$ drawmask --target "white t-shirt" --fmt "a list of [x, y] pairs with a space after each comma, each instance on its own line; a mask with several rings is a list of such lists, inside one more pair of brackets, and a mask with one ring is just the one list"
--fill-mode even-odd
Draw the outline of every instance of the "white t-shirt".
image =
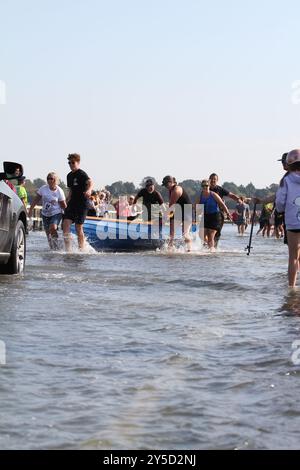
[[42, 197], [42, 215], [49, 217], [63, 212], [63, 210], [60, 206], [59, 202], [65, 200], [65, 196], [63, 191], [58, 185], [55, 190], [51, 190], [47, 184], [37, 190], [37, 194]]

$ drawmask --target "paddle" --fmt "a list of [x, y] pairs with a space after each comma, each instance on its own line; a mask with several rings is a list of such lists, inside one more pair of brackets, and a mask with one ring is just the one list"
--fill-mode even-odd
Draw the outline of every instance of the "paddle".
[[245, 249], [247, 252], [247, 254], [249, 257], [252, 246], [251, 245], [253, 233], [254, 224], [256, 212], [256, 207], [257, 203], [255, 201], [254, 206], [252, 218], [251, 227], [250, 233], [249, 242], [246, 248]]

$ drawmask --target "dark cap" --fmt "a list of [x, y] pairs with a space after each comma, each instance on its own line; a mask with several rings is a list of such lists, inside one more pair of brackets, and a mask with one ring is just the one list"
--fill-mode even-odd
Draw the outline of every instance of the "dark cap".
[[167, 183], [171, 182], [172, 183], [174, 182], [174, 178], [172, 176], [168, 175], [164, 177], [162, 181], [162, 186], [166, 186], [167, 184]]
[[26, 177], [24, 176], [20, 176], [22, 177], [18, 177], [18, 183], [21, 183], [25, 181], [26, 179]]
[[281, 158], [276, 161], [279, 161], [283, 163], [286, 163], [286, 161], [288, 153], [284, 153]]
[[151, 179], [147, 179], [145, 183], [146, 188], [147, 186], [151, 186], [154, 185], [154, 181]]

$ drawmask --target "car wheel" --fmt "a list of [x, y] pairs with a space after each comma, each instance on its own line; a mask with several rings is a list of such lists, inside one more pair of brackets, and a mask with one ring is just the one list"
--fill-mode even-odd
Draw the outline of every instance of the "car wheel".
[[14, 238], [12, 246], [11, 253], [9, 260], [7, 264], [2, 266], [1, 269], [2, 273], [7, 274], [22, 274], [25, 268], [26, 248], [26, 241], [25, 230], [23, 222], [19, 220], [16, 226]]

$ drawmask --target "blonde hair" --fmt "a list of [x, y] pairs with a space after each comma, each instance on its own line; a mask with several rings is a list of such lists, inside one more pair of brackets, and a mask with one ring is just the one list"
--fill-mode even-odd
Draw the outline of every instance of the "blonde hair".
[[56, 172], [49, 172], [47, 176], [47, 181], [49, 177], [53, 177], [55, 179], [55, 183], [58, 184], [59, 184], [60, 180], [59, 177]]

